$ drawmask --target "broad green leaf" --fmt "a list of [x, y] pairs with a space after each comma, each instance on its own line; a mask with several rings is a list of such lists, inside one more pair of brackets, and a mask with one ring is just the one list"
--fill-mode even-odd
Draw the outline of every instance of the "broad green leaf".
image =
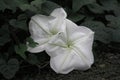
[[10, 59], [7, 63], [4, 59], [0, 59], [0, 73], [2, 73], [2, 74], [6, 79], [10, 79], [14, 77], [15, 73], [18, 71], [19, 67], [19, 61], [16, 59]]
[[116, 29], [120, 28], [120, 16], [116, 16], [118, 17], [111, 15], [106, 15], [105, 17], [107, 21], [109, 21], [108, 25], [106, 25], [112, 28]]
[[9, 21], [10, 25], [16, 28], [22, 29], [23, 30], [27, 30], [28, 29], [27, 26], [26, 20], [27, 21], [26, 15], [22, 14], [18, 16], [17, 21], [16, 19], [12, 19]]
[[112, 41], [116, 42], [120, 42], [120, 29], [115, 29], [117, 30], [113, 30], [112, 35]]
[[35, 46], [39, 43], [34, 42], [32, 38], [28, 37], [30, 38], [27, 38], [28, 46], [33, 47], [37, 47]]
[[7, 7], [8, 9], [8, 7], [4, 2], [4, 0], [0, 0], [0, 10], [4, 11]]
[[106, 15], [105, 17], [107, 21], [108, 19], [109, 23], [106, 25], [109, 26], [111, 29], [112, 27], [112, 33], [111, 31], [112, 35], [112, 41], [116, 42], [120, 42], [120, 16], [116, 16], [118, 17], [111, 15]]
[[29, 2], [26, 0], [0, 0], [0, 10], [4, 11], [6, 9], [10, 9], [15, 12], [17, 7], [18, 7], [23, 4], [27, 4]]
[[33, 12], [37, 13], [38, 11], [35, 7], [29, 4], [24, 4], [20, 6], [20, 9], [23, 11], [29, 10]]
[[99, 0], [99, 1], [102, 5], [105, 11], [106, 10], [108, 11], [116, 9], [118, 7], [118, 3], [117, 0]]
[[96, 2], [96, 0], [73, 0], [72, 4], [72, 8], [74, 12], [78, 11], [82, 6]]
[[120, 5], [119, 3], [119, 7], [115, 8], [114, 12], [115, 16], [120, 16]]
[[35, 13], [41, 13], [41, 8], [42, 4], [47, 0], [34, 0], [29, 4], [24, 4], [20, 6], [20, 9], [24, 11], [29, 10]]
[[109, 43], [111, 40], [111, 36], [110, 29], [105, 27], [105, 26], [102, 22], [94, 21], [87, 21], [81, 24], [82, 25], [88, 27], [94, 31], [95, 33], [95, 40], [98, 40], [104, 43]]
[[[4, 11], [5, 9], [10, 9], [14, 11], [16, 10], [16, 6], [18, 5], [14, 4], [14, 0], [0, 0], [0, 10]], [[14, 4], [14, 5], [13, 4]]]
[[68, 18], [69, 19], [73, 21], [73, 22], [77, 22], [85, 18], [85, 16], [81, 14], [74, 13], [74, 14], [69, 15]]
[[15, 52], [23, 58], [26, 59], [26, 57], [25, 53], [27, 50], [27, 46], [24, 44], [18, 44], [20, 45], [16, 45], [15, 48]]
[[55, 3], [50, 1], [46, 1], [46, 2], [42, 4], [42, 11], [47, 14], [50, 14], [55, 8], [59, 8], [60, 6], [59, 5]]
[[113, 12], [116, 16], [120, 16], [120, 2], [117, 0], [99, 0], [102, 5], [103, 9], [107, 11], [113, 11]]
[[93, 16], [86, 16], [85, 21], [91, 21], [95, 18]]
[[32, 5], [36, 7], [41, 10], [41, 7], [42, 3], [43, 3], [47, 0], [35, 0], [31, 2], [31, 6]]
[[98, 14], [104, 13], [103, 7], [96, 3], [92, 3], [94, 4], [90, 4], [86, 6], [89, 8], [90, 12], [91, 11], [95, 13], [100, 13]]

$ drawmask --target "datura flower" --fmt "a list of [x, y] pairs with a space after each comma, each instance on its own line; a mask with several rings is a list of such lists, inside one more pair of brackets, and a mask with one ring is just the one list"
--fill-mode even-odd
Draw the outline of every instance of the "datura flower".
[[66, 74], [75, 69], [76, 70], [86, 70], [90, 68], [94, 61], [94, 59], [92, 51], [92, 46], [93, 42], [94, 32], [89, 29], [89, 28], [82, 26], [78, 26], [74, 23], [65, 17], [67, 16], [65, 11], [61, 8], [57, 8], [49, 15], [51, 16], [37, 15], [36, 15], [32, 17], [29, 25], [29, 29], [31, 34], [31, 38], [36, 42], [39, 44], [34, 48], [29, 47], [28, 50], [29, 51], [35, 53], [40, 52], [44, 50], [45, 50], [50, 57], [50, 65], [53, 70], [57, 73]]
[[92, 51], [92, 47], [94, 32], [93, 32], [89, 29], [86, 27], [82, 26], [78, 26], [71, 21], [67, 19], [66, 20], [66, 31], [59, 34], [58, 38], [54, 41], [50, 43], [48, 44], [50, 44], [46, 51], [47, 51], [48, 55], [50, 55], [51, 59], [50, 60], [50, 65], [53, 70], [57, 73], [59, 73], [66, 74], [75, 69], [82, 70], [86, 70], [90, 68], [94, 61], [94, 59]]
[[29, 25], [29, 29], [31, 36], [31, 37], [34, 41], [38, 43], [38, 44], [35, 48], [29, 47], [28, 46], [28, 51], [33, 53], [37, 53], [42, 51], [45, 50], [46, 47], [50, 41], [54, 40], [54, 39], [59, 33], [64, 31], [65, 29], [65, 23], [66, 15], [67, 17], [65, 10], [64, 12], [63, 8], [58, 8], [54, 10], [50, 15], [50, 16], [41, 15], [39, 14], [32, 17], [30, 22]]

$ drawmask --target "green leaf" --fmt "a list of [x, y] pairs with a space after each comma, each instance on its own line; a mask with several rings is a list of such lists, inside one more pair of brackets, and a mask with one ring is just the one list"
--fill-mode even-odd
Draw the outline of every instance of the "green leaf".
[[94, 31], [95, 33], [95, 40], [98, 40], [104, 43], [109, 43], [111, 40], [111, 36], [110, 29], [105, 27], [105, 26], [102, 22], [94, 21], [87, 21], [81, 24], [82, 25], [88, 27]]
[[32, 5], [40, 9], [41, 11], [41, 4], [45, 2], [47, 0], [35, 0], [31, 2], [31, 6]]
[[107, 26], [111, 27], [112, 28], [116, 29], [120, 28], [120, 16], [116, 16], [118, 17], [111, 15], [107, 15], [105, 16], [106, 20], [110, 21], [109, 22]]
[[10, 25], [16, 28], [18, 28], [24, 30], [28, 30], [26, 20], [27, 22], [27, 18], [25, 14], [22, 14], [18, 16], [17, 21], [16, 19], [12, 19], [9, 21]]
[[23, 4], [29, 3], [26, 1], [28, 0], [0, 0], [0, 5], [1, 3], [0, 8], [0, 10], [4, 11], [6, 9], [10, 9], [15, 12], [17, 8], [18, 7]]
[[42, 4], [42, 11], [47, 14], [50, 14], [55, 8], [59, 8], [60, 6], [59, 5], [55, 3], [50, 1], [46, 1], [46, 2]]
[[104, 10], [111, 11], [109, 10], [114, 10], [118, 7], [118, 3], [117, 0], [99, 0], [102, 5], [104, 9]]
[[74, 14], [69, 15], [68, 18], [69, 19], [73, 21], [73, 22], [77, 22], [85, 18], [85, 16], [81, 14], [74, 13]]
[[112, 41], [116, 42], [120, 42], [120, 16], [116, 16], [118, 17], [111, 15], [106, 15], [105, 17], [107, 21], [108, 19], [109, 23], [106, 25], [108, 26], [112, 29], [112, 33], [111, 31], [112, 35]]
[[35, 0], [33, 1], [29, 4], [24, 4], [20, 6], [20, 9], [24, 11], [27, 10], [29, 10], [35, 13], [41, 13], [41, 8], [42, 4], [47, 0]]
[[72, 8], [74, 12], [78, 11], [82, 6], [96, 2], [96, 0], [73, 0], [72, 4]]
[[117, 30], [113, 30], [112, 33], [112, 41], [116, 42], [120, 42], [120, 29], [115, 29]]
[[14, 77], [15, 73], [18, 71], [19, 67], [19, 63], [17, 59], [10, 59], [7, 63], [4, 59], [0, 59], [0, 71], [6, 79], [10, 79]]
[[[115, 17], [116, 16], [120, 16], [120, 7], [118, 7], [114, 10]], [[120, 6], [120, 4], [118, 5]]]
[[95, 13], [100, 13], [98, 14], [104, 13], [103, 7], [96, 3], [92, 3], [94, 4], [90, 4], [86, 6], [89, 8], [90, 12], [91, 11]]
[[15, 52], [23, 58], [26, 59], [26, 57], [25, 53], [27, 50], [27, 46], [24, 44], [18, 44], [20, 45], [16, 45], [15, 48]]
[[35, 48], [33, 47], [37, 47], [35, 46], [38, 45], [38, 43], [34, 42], [32, 38], [29, 37], [27, 38], [28, 46]]
[[120, 2], [117, 0], [99, 0], [102, 5], [103, 9], [107, 11], [113, 11], [113, 12], [116, 16], [120, 16]]
[[0, 1], [1, 6], [0, 4], [0, 10], [4, 11], [7, 7], [7, 5], [3, 2], [5, 1], [1, 0]]
[[20, 6], [20, 9], [23, 11], [29, 10], [36, 13], [38, 12], [37, 8], [36, 8], [33, 6], [29, 4], [24, 4]]

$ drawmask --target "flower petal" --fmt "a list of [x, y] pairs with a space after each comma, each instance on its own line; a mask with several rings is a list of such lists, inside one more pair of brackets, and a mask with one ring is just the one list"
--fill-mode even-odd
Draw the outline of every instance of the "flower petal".
[[37, 40], [41, 38], [45, 38], [48, 37], [48, 33], [47, 35], [46, 32], [43, 31], [35, 22], [31, 21], [30, 20], [29, 27], [29, 32], [30, 30], [31, 37], [35, 42], [36, 38]]
[[55, 54], [59, 54], [59, 55], [52, 57], [51, 57], [50, 61], [50, 65], [53, 70], [57, 73], [67, 74], [68, 73], [74, 69], [73, 55], [74, 54], [72, 54], [68, 51], [61, 48], [58, 48], [57, 51], [53, 52]]
[[51, 27], [52, 25], [52, 28], [50, 28], [49, 27], [50, 31], [54, 32], [52, 31], [58, 31], [56, 32], [63, 31], [64, 32], [66, 25], [65, 20], [67, 15], [63, 8], [58, 8], [56, 9], [49, 15], [55, 17], [55, 19], [51, 21], [49, 21]]
[[73, 49], [74, 58], [73, 59], [74, 63], [73, 66], [74, 64], [74, 69], [79, 70], [86, 70], [90, 68], [91, 66], [91, 65], [87, 60], [83, 54], [79, 52], [77, 52], [74, 50]]
[[47, 42], [48, 44], [48, 39], [41, 39], [34, 41], [38, 43], [38, 45], [37, 46], [33, 48], [28, 46], [28, 49], [27, 50], [32, 53], [36, 53], [44, 51], [47, 45], [48, 45]]
[[66, 26], [66, 32], [68, 38], [70, 38], [68, 39], [73, 41], [80, 40], [82, 38], [84, 38], [84, 36], [91, 34], [95, 33], [94, 32], [88, 28], [84, 26], [78, 26], [74, 23], [71, 21], [67, 19], [66, 20], [66, 24], [67, 28]]
[[67, 19], [66, 20], [66, 35], [68, 39], [69, 40], [73, 41], [79, 38], [81, 38], [85, 35], [82, 31], [81, 33], [81, 30], [76, 24], [71, 21]]
[[43, 45], [41, 45], [43, 46], [39, 45], [36, 47], [34, 48], [30, 47], [29, 46], [27, 50], [32, 53], [37, 53], [41, 52], [45, 50], [44, 48], [46, 45], [47, 44]]
[[[50, 57], [54, 57], [60, 54], [59, 54], [62, 53], [63, 50], [59, 50], [60, 47], [61, 49], [66, 47], [64, 41], [58, 38], [56, 38], [57, 39], [48, 43], [48, 46], [46, 47], [46, 51], [47, 53]], [[59, 52], [58, 51], [59, 51]], [[61, 52], [60, 51], [61, 51]], [[60, 52], [60, 53], [59, 52]]]
[[94, 33], [86, 35], [84, 38], [80, 39], [82, 40], [79, 39], [74, 46], [79, 53], [80, 54], [84, 56], [84, 58], [88, 61], [86, 61], [90, 67], [93, 63], [94, 61], [93, 52], [92, 54], [92, 49], [93, 41]]
[[[94, 33], [92, 32], [88, 34], [81, 39], [77, 39], [79, 40], [75, 42], [77, 43], [74, 44], [74, 49], [76, 52], [76, 54], [80, 55], [79, 58], [81, 58], [86, 64], [85, 66], [89, 67], [88, 68], [93, 64], [94, 60], [93, 53], [92, 52], [92, 48]], [[84, 27], [83, 27], [85, 29], [88, 29]], [[84, 59], [85, 60], [83, 60], [83, 59]], [[81, 28], [82, 28], [82, 27], [81, 27]]]
[[[54, 41], [53, 43], [57, 44], [56, 46], [52, 46], [50, 50], [50, 46], [49, 49], [47, 52], [51, 57], [50, 64], [53, 70], [58, 73], [66, 74], [73, 70], [74, 69], [85, 70], [90, 68], [94, 61], [94, 59], [92, 51], [92, 47], [94, 32], [93, 32], [89, 29], [85, 27], [81, 26], [79, 27], [71, 21], [67, 19], [66, 20], [66, 32], [63, 32], [58, 39], [59, 40]], [[64, 45], [68, 45], [67, 44], [66, 38], [69, 41], [73, 41], [74, 43], [72, 46], [71, 44], [71, 48], [68, 48], [64, 47]], [[59, 46], [59, 45], [63, 45], [63, 46]]]
[[87, 35], [89, 34], [93, 34], [94, 32], [90, 29], [84, 26], [77, 26], [80, 28], [81, 32]]
[[45, 50], [46, 40], [48, 42], [50, 38], [49, 25], [50, 27], [49, 22], [49, 21], [54, 20], [52, 19], [56, 19], [55, 18], [42, 15], [37, 15], [33, 16], [29, 24], [29, 30], [31, 34], [31, 38], [40, 45], [37, 45], [37, 47], [33, 48], [28, 47], [28, 51], [35, 53], [40, 52], [44, 50]]
[[57, 8], [54, 10], [53, 11], [50, 15], [51, 16], [57, 17], [60, 18], [66, 18], [67, 16], [67, 15], [64, 9], [62, 8]]
[[[49, 21], [51, 21], [55, 19], [54, 17], [50, 16], [38, 15], [36, 15], [32, 17], [31, 20], [32, 22], [38, 26], [41, 30], [43, 32], [47, 34], [50, 34], [49, 30], [50, 24], [49, 26]], [[31, 26], [29, 27], [33, 27], [35, 26]]]

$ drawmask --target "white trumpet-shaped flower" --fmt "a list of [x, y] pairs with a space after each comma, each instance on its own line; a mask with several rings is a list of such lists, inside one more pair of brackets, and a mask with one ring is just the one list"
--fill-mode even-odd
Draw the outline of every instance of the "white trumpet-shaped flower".
[[36, 15], [31, 18], [29, 25], [29, 29], [31, 36], [31, 37], [34, 41], [38, 43], [38, 44], [35, 48], [29, 47], [28, 46], [28, 51], [32, 52], [33, 53], [41, 52], [41, 51], [45, 50], [46, 46], [47, 48], [48, 42], [49, 42], [55, 39], [55, 38], [59, 33], [64, 31], [65, 29], [65, 23], [66, 15], [67, 17], [65, 10], [64, 12], [63, 8], [58, 8], [54, 10], [50, 15], [51, 16], [40, 15]]
[[94, 61], [94, 59], [92, 51], [92, 46], [93, 42], [94, 32], [93, 32], [89, 29], [86, 27], [82, 26], [78, 26], [71, 21], [67, 19], [66, 20], [66, 31], [64, 32], [59, 33], [58, 39], [57, 37], [53, 42], [49, 42], [49, 47], [48, 45], [46, 52], [47, 50], [48, 56], [49, 54], [51, 58], [50, 61], [50, 65], [53, 70], [57, 73], [66, 74], [75, 69], [82, 70], [86, 70], [90, 68]]
[[34, 41], [38, 43], [38, 45], [34, 48], [28, 47], [28, 51], [32, 52], [33, 53], [42, 52], [40, 51], [46, 50], [47, 54], [51, 57], [50, 61], [50, 65], [53, 70], [58, 73], [66, 74], [75, 69], [84, 70], [89, 69], [93, 63], [94, 61], [94, 59], [92, 51], [92, 46], [93, 42], [94, 32], [89, 29], [86, 27], [82, 26], [78, 26], [71, 21], [67, 19], [66, 18], [67, 15], [65, 11], [61, 8], [57, 8], [49, 15], [51, 16], [37, 15], [33, 16], [29, 24], [29, 28], [31, 36], [31, 37]]

